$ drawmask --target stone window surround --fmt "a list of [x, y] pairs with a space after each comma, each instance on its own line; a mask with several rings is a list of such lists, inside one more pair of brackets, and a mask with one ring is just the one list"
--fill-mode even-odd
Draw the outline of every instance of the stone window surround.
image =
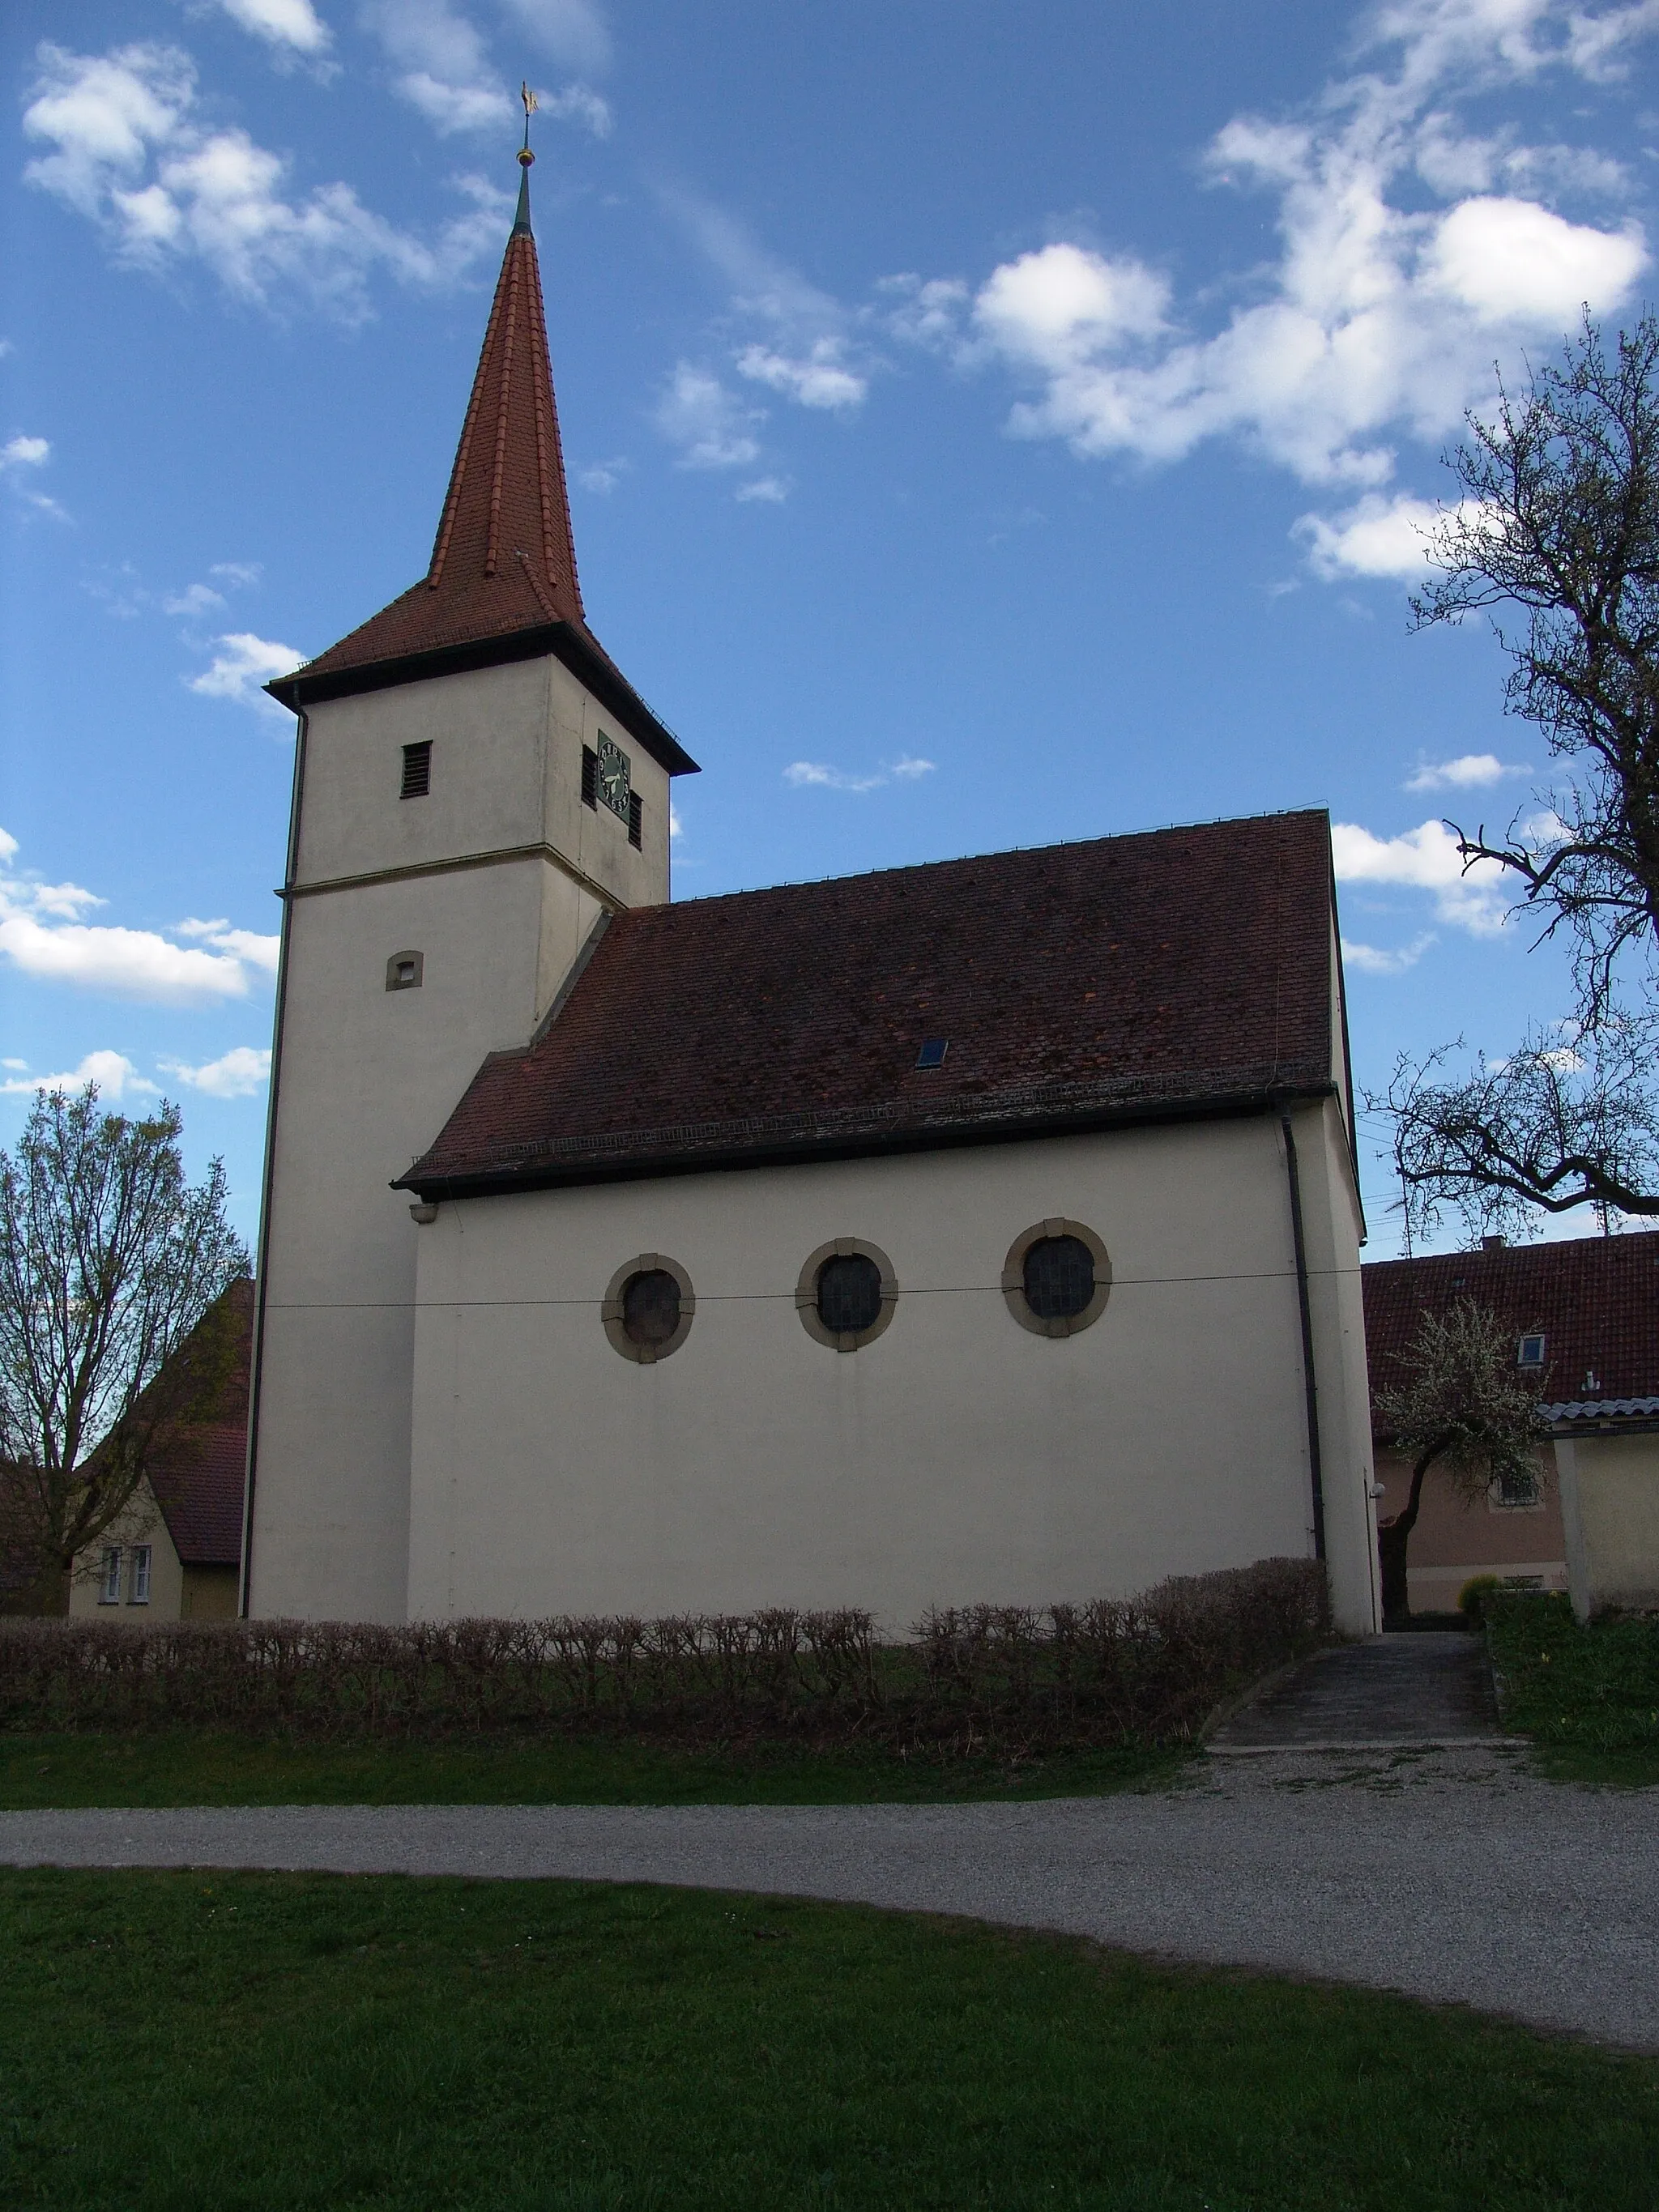
[[[607, 1339], [618, 1354], [639, 1364], [650, 1364], [672, 1355], [686, 1340], [695, 1316], [696, 1299], [690, 1275], [681, 1264], [665, 1255], [646, 1252], [637, 1255], [614, 1273], [601, 1305], [601, 1317]], [[661, 1271], [674, 1278], [680, 1292], [680, 1317], [675, 1330], [660, 1345], [639, 1345], [627, 1335], [623, 1320], [623, 1297], [628, 1283], [637, 1274]]]
[[[875, 1340], [890, 1324], [899, 1290], [890, 1260], [880, 1248], [866, 1240], [843, 1237], [823, 1243], [810, 1255], [800, 1273], [795, 1292], [795, 1307], [805, 1330], [815, 1341], [842, 1352], [852, 1352]], [[880, 1279], [880, 1305], [876, 1320], [867, 1329], [834, 1331], [825, 1327], [817, 1311], [817, 1277], [823, 1266], [833, 1258], [855, 1255], [865, 1257], [876, 1265]]]
[[[1068, 1337], [1091, 1326], [1105, 1309], [1112, 1285], [1111, 1263], [1105, 1244], [1091, 1229], [1074, 1220], [1054, 1216], [1034, 1224], [1016, 1238], [1009, 1249], [1001, 1275], [1001, 1289], [1010, 1313], [1021, 1328], [1035, 1334], [1054, 1339]], [[1079, 1313], [1068, 1316], [1042, 1317], [1034, 1313], [1025, 1298], [1024, 1274], [1025, 1257], [1035, 1244], [1046, 1239], [1065, 1236], [1074, 1237], [1089, 1249], [1095, 1264], [1096, 1285], [1093, 1297]]]

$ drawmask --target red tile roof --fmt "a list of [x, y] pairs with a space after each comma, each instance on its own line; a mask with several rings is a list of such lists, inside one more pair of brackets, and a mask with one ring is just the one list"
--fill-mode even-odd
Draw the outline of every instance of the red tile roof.
[[[1261, 1104], [1270, 1093], [1326, 1091], [1333, 1085], [1328, 819], [1310, 811], [1024, 851], [629, 911], [612, 919], [564, 1003], [537, 1041], [487, 1059], [436, 1142], [403, 1181], [426, 1194], [963, 1141]], [[916, 1068], [924, 1038], [950, 1041], [943, 1066]]]
[[1554, 1404], [1659, 1396], [1659, 1236], [1638, 1232], [1614, 1237], [1595, 1237], [1372, 1263], [1362, 1268], [1368, 1354], [1373, 1394], [1395, 1382], [1421, 1313], [1444, 1310], [1462, 1298], [1473, 1299], [1497, 1311], [1519, 1335], [1540, 1328], [1546, 1334], [1543, 1398]]
[[377, 614], [301, 669], [266, 687], [283, 703], [295, 710], [311, 701], [464, 666], [551, 653], [566, 660], [672, 774], [693, 772], [696, 766], [622, 676], [586, 625], [578, 580], [535, 240], [529, 222], [526, 170], [516, 224], [508, 240], [427, 575]]
[[253, 1300], [253, 1285], [246, 1280], [233, 1284], [225, 1294], [237, 1323], [236, 1353], [212, 1421], [194, 1425], [185, 1442], [158, 1455], [149, 1470], [151, 1489], [180, 1560], [186, 1565], [238, 1565], [240, 1559]]

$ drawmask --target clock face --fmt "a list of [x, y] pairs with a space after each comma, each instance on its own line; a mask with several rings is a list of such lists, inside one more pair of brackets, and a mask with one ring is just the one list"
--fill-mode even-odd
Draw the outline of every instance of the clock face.
[[624, 822], [629, 818], [630, 791], [630, 764], [628, 757], [607, 737], [601, 733], [597, 745], [597, 781], [599, 795], [605, 804]]

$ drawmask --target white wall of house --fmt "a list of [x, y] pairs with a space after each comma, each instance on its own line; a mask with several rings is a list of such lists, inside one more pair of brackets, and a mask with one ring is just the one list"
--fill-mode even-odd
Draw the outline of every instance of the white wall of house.
[[[1297, 1291], [1279, 1121], [1272, 1115], [876, 1158], [665, 1178], [447, 1203], [419, 1235], [408, 1609], [413, 1617], [863, 1605], [901, 1631], [931, 1602], [1057, 1601], [1133, 1592], [1162, 1578], [1313, 1548]], [[1353, 1633], [1376, 1625], [1370, 1458], [1354, 1194], [1335, 1104], [1297, 1112], [1319, 1382], [1329, 1565], [1340, 1625]], [[1006, 1250], [1022, 1231], [1054, 1216], [1082, 1222], [1106, 1243], [1115, 1281], [1102, 1317], [1065, 1340], [1032, 1334], [1011, 1317], [1000, 1284]], [[900, 1290], [890, 1327], [854, 1352], [830, 1350], [802, 1328], [794, 1293], [807, 1255], [838, 1236], [865, 1239], [889, 1255]], [[671, 1357], [641, 1366], [612, 1350], [599, 1309], [616, 1271], [645, 1253], [666, 1254], [690, 1273], [698, 1304], [689, 1336]]]
[[[434, 1139], [487, 1052], [528, 1040], [603, 911], [668, 897], [668, 778], [637, 741], [552, 659], [435, 678], [323, 703], [310, 710], [299, 805], [295, 893], [289, 901], [284, 1004], [273, 1094], [275, 1146], [264, 1253], [249, 1605], [254, 1614], [398, 1620], [405, 1608], [416, 1236], [405, 1195], [388, 1187]], [[644, 804], [642, 849], [635, 852], [617, 816], [580, 805], [580, 751], [604, 731], [623, 747]], [[399, 799], [404, 745], [431, 740], [430, 795]], [[404, 951], [422, 954], [421, 988], [387, 990], [387, 960]]]
[[1582, 1622], [1607, 1609], [1659, 1610], [1659, 1431], [1558, 1437], [1555, 1447], [1570, 1589], [1576, 1615]]

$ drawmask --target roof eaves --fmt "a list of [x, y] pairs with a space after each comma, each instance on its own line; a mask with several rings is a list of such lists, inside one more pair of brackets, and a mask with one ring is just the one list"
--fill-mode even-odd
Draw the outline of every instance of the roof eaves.
[[312, 704], [430, 678], [552, 655], [586, 686], [671, 776], [699, 773], [699, 766], [601, 650], [571, 623], [556, 622], [343, 667], [311, 671], [304, 666], [264, 686], [268, 694], [295, 714]]
[[1335, 1095], [1336, 1085], [1327, 1079], [1183, 1098], [1148, 1099], [1043, 1114], [1004, 1115], [895, 1127], [865, 1126], [759, 1141], [696, 1144], [605, 1154], [596, 1147], [576, 1158], [528, 1159], [508, 1165], [434, 1173], [418, 1163], [390, 1187], [416, 1192], [422, 1203], [708, 1172], [961, 1148], [1189, 1121], [1242, 1119], [1279, 1111], [1289, 1100], [1322, 1100]]

